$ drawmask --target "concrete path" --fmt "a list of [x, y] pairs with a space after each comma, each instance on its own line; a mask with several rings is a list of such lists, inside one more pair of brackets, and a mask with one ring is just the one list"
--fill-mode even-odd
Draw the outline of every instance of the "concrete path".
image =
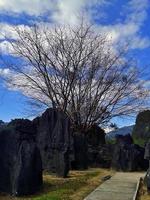
[[117, 172], [112, 178], [106, 181], [97, 188], [88, 196], [83, 200], [135, 200], [135, 198], [139, 182], [140, 178], [140, 177], [144, 177], [144, 173], [127, 173]]

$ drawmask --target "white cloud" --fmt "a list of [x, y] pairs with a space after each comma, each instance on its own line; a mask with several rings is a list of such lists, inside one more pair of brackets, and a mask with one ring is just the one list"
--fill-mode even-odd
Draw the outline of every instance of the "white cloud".
[[7, 12], [21, 13], [23, 12], [28, 14], [31, 15], [40, 15], [52, 9], [53, 9], [54, 5], [54, 1], [52, 0], [42, 0], [44, 1], [38, 0], [0, 0], [0, 11], [2, 12], [9, 11]]
[[[15, 35], [14, 28], [17, 27], [9, 24], [1, 23], [0, 24], [0, 28], [1, 26], [0, 31], [0, 40], [4, 40], [6, 37], [9, 38], [16, 38], [16, 33]], [[23, 26], [24, 25], [19, 25], [19, 27]]]
[[72, 24], [76, 23], [78, 20], [78, 15], [82, 13], [87, 9], [90, 14], [93, 13], [93, 15], [97, 15], [99, 13], [92, 12], [90, 13], [90, 10], [92, 10], [94, 5], [99, 6], [108, 3], [108, 0], [92, 0], [94, 1], [88, 0], [42, 0], [44, 1], [38, 0], [0, 0], [0, 11], [1, 13], [5, 12], [13, 14], [18, 14], [25, 13], [29, 15], [40, 16], [48, 12], [50, 13], [50, 17], [56, 22], [60, 23], [64, 23], [68, 22]]
[[129, 15], [127, 18], [127, 21], [131, 21], [135, 23], [139, 23], [137, 24], [142, 25], [143, 21], [147, 18], [147, 10], [149, 6], [149, 0], [130, 0], [128, 4], [127, 5], [126, 11], [130, 14]]
[[53, 19], [58, 22], [61, 23], [61, 22], [65, 23], [67, 22], [68, 24], [68, 22], [72, 24], [75, 24], [77, 21], [78, 20], [77, 13], [80, 13], [82, 9], [86, 2], [86, 0], [79, 0], [81, 1], [75, 0], [71, 1], [69, 0], [59, 0], [57, 4], [57, 7], [55, 13], [54, 11]]
[[142, 49], [146, 48], [150, 46], [150, 38], [145, 36], [142, 36], [141, 33], [141, 29], [144, 23], [147, 18], [147, 10], [149, 6], [149, 4], [148, 0], [130, 0], [126, 6], [124, 16], [125, 14], [125, 20], [121, 23], [117, 23], [113, 25], [108, 25], [110, 24], [103, 26], [99, 26], [100, 29], [106, 33], [107, 33], [108, 37], [112, 39], [112, 42], [116, 43], [118, 42], [125, 43], [129, 43], [131, 49]]
[[8, 41], [2, 41], [4, 42], [0, 42], [0, 53], [5, 54], [7, 54], [11, 52], [12, 48], [12, 47]]
[[99, 30], [107, 34], [108, 35], [108, 39], [109, 38], [114, 42], [118, 42], [118, 40], [122, 38], [126, 38], [132, 35], [135, 35], [139, 29], [139, 28], [136, 24], [132, 23], [124, 24], [119, 23], [119, 24], [112, 25], [100, 26], [99, 25]]
[[1, 26], [0, 31], [0, 53], [7, 54], [12, 52], [12, 47], [10, 43], [9, 43], [7, 39], [17, 39], [17, 37], [18, 37], [16, 32], [15, 29], [16, 28], [23, 29], [27, 29], [28, 27], [29, 26], [21, 25], [16, 26], [12, 25], [3, 23], [0, 23], [0, 28]]
[[81, 15], [86, 15], [86, 16], [89, 20], [92, 16], [90, 15], [94, 15], [93, 16], [98, 14], [94, 8], [93, 8], [96, 4], [96, 6], [100, 6], [104, 4], [108, 3], [108, 0], [92, 0], [94, 1], [88, 0], [57, 0], [56, 8], [53, 14], [53, 20], [59, 23], [65, 23], [76, 24], [78, 21]]
[[[59, 24], [65, 23], [76, 24], [80, 18], [81, 15], [84, 14], [87, 20], [91, 20], [96, 17], [93, 15], [98, 15], [97, 10], [98, 7], [106, 4], [108, 7], [110, 3], [113, 4], [113, 2], [108, 0], [92, 0], [94, 1], [88, 0], [42, 0], [44, 1], [36, 0], [31, 1], [27, 0], [0, 0], [0, 12], [4, 11], [20, 13], [24, 12], [28, 14], [33, 15], [39, 16], [43, 14], [47, 11], [51, 11], [51, 15], [49, 17], [56, 23], [61, 23]], [[142, 26], [147, 17], [147, 11], [149, 0], [130, 0], [124, 7], [125, 20], [119, 23], [112, 25], [107, 25], [103, 26], [98, 23], [97, 27], [99, 31], [103, 31], [107, 33], [109, 39], [111, 39], [115, 43], [119, 41], [123, 43], [128, 41], [131, 42], [131, 48], [140, 48], [142, 49], [148, 47], [150, 43], [150, 39], [147, 37], [141, 37], [140, 33]], [[13, 26], [1, 23], [0, 26], [1, 26], [0, 35], [0, 39], [3, 39], [5, 34], [9, 37], [15, 37], [13, 30]], [[5, 49], [5, 42], [0, 45]], [[109, 19], [108, 22], [109, 24]]]
[[134, 49], [144, 49], [150, 47], [150, 38], [146, 37], [142, 38], [142, 37], [137, 36], [134, 38], [133, 39], [131, 43], [131, 48]]
[[10, 70], [7, 68], [3, 69], [0, 69], [0, 76], [4, 76], [2, 77], [7, 76], [10, 74]]

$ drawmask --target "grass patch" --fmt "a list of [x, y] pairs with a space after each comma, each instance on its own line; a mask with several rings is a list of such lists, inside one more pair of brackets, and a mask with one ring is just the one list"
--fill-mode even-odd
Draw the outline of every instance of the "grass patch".
[[139, 188], [137, 200], [150, 200], [150, 194], [148, 194], [146, 186], [145, 187], [144, 183], [142, 179], [140, 183], [140, 188]]
[[29, 197], [16, 198], [13, 198], [9, 196], [0, 195], [0, 200], [8, 200], [12, 199], [17, 200], [82, 200], [93, 190], [100, 184], [102, 183], [101, 178], [108, 175], [111, 175], [115, 172], [105, 169], [88, 169], [90, 170], [82, 171], [70, 171], [69, 176], [69, 177], [65, 179], [63, 178], [59, 178], [49, 174], [44, 174], [43, 179], [44, 177], [44, 182], [43, 189], [39, 193]]

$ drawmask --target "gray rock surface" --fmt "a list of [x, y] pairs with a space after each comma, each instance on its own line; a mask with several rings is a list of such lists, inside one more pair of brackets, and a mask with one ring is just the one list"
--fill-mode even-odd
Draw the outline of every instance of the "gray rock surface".
[[146, 158], [149, 162], [149, 167], [145, 176], [144, 180], [147, 187], [148, 191], [150, 191], [150, 141], [148, 142], [147, 143], [145, 147], [145, 156], [144, 154], [145, 160]]
[[24, 120], [20, 119], [21, 120], [14, 120], [6, 126], [0, 131], [0, 191], [8, 193], [14, 195], [21, 195], [32, 194], [40, 189], [42, 185], [42, 166], [40, 154], [35, 142], [35, 129], [32, 124], [32, 122], [28, 120]]
[[74, 140], [74, 151], [75, 159], [72, 163], [72, 169], [86, 169], [89, 167], [105, 167], [109, 165], [108, 160], [108, 159], [105, 159], [108, 154], [110, 154], [107, 152], [111, 149], [108, 150], [107, 145], [105, 145], [105, 133], [103, 129], [96, 125], [93, 125], [89, 131], [80, 133], [81, 132], [75, 132], [73, 136]]
[[73, 136], [74, 142], [74, 159], [71, 163], [71, 168], [75, 170], [83, 170], [88, 168], [88, 146], [86, 138], [84, 133], [81, 133], [75, 132]]
[[62, 112], [55, 109], [48, 109], [41, 115], [43, 116], [38, 117], [33, 120], [33, 123], [36, 128], [36, 140], [38, 147], [39, 147], [42, 158], [43, 169], [55, 173], [59, 176], [64, 177], [66, 177], [69, 171], [70, 163], [73, 158], [71, 157], [73, 149], [73, 142], [72, 133], [70, 127], [70, 121], [68, 117]]
[[114, 145], [106, 144], [102, 144], [104, 145], [101, 145], [97, 147], [92, 146], [88, 146], [88, 166], [92, 167], [96, 167], [109, 168], [111, 167], [112, 157], [113, 157]]
[[146, 160], [144, 158], [144, 148], [143, 148], [138, 145], [133, 144], [133, 141], [131, 136], [129, 135], [125, 135], [127, 136], [119, 136], [117, 137], [115, 146], [114, 153], [112, 161], [112, 168], [119, 171], [131, 171], [146, 170], [148, 166], [148, 164]]
[[15, 163], [14, 168], [14, 173], [13, 182], [12, 193], [18, 196], [23, 195], [27, 195], [35, 193], [37, 191], [39, 191], [42, 184], [42, 163], [39, 150], [36, 145], [36, 143], [32, 141], [27, 141], [25, 140], [21, 142], [18, 153]]
[[113, 153], [113, 145], [107, 145], [105, 141], [105, 131], [98, 126], [93, 126], [86, 134], [87, 143], [88, 147], [88, 166], [93, 167], [99, 167], [108, 168], [111, 166], [111, 162]]
[[146, 110], [146, 111], [141, 112], [137, 115], [136, 122], [136, 123], [133, 130], [133, 137], [135, 138], [148, 140], [146, 139], [150, 138], [150, 110]]

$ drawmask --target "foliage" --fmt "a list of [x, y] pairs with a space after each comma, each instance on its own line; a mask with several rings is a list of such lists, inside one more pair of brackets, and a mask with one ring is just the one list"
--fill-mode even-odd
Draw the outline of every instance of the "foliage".
[[115, 138], [113, 139], [108, 139], [106, 140], [106, 144], [116, 144], [116, 139]]
[[146, 143], [149, 139], [145, 138], [144, 140], [144, 138], [140, 138], [133, 136], [133, 138], [134, 144], [138, 144], [139, 146], [144, 147]]

